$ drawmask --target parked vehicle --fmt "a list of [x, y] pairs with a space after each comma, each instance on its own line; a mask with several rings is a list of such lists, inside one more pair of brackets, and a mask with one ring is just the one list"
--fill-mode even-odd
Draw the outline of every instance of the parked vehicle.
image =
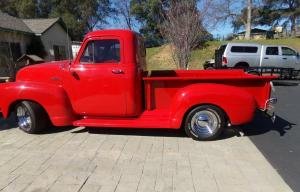
[[178, 129], [183, 128], [190, 137], [201, 140], [209, 140], [217, 138], [224, 128], [230, 125], [238, 125], [250, 122], [256, 109], [267, 111], [276, 100], [270, 97], [271, 87], [269, 82], [275, 78], [271, 76], [257, 76], [246, 73], [242, 70], [215, 70], [207, 71], [193, 70], [145, 71], [145, 58], [146, 54], [141, 36], [131, 31], [125, 30], [105, 30], [91, 32], [85, 37], [77, 57], [72, 61], [60, 61], [25, 67], [19, 71], [14, 82], [0, 84], [0, 111], [6, 119], [11, 112], [16, 112], [19, 128], [28, 133], [36, 133], [45, 129], [50, 124], [57, 126], [78, 126], [116, 128], [149, 128]]
[[277, 45], [263, 45], [251, 43], [228, 43], [223, 45], [219, 47], [219, 52], [222, 56], [222, 67], [235, 68], [263, 67], [291, 68], [293, 69], [300, 70], [300, 57], [298, 52], [291, 48], [287, 46]]

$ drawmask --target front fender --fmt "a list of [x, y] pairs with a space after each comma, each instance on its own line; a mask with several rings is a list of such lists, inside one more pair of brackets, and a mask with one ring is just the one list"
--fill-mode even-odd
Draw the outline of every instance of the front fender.
[[28, 100], [33, 101], [40, 104], [44, 108], [54, 126], [63, 126], [72, 125], [73, 121], [75, 120], [75, 116], [73, 112], [71, 104], [65, 91], [63, 88], [57, 85], [44, 83], [32, 82], [13, 82], [11, 83], [0, 84], [0, 93], [1, 97], [0, 104], [0, 109], [5, 119], [9, 114], [11, 108], [16, 102], [24, 100]]
[[187, 112], [196, 106], [200, 105], [209, 104], [214, 105], [222, 109], [226, 114], [231, 124], [236, 125], [243, 124], [251, 121], [252, 119], [257, 105], [255, 99], [252, 95], [241, 88], [237, 87], [219, 84], [194, 84], [183, 88], [177, 92], [172, 102], [171, 115], [171, 123], [170, 121], [172, 127], [180, 127], [181, 124], [184, 117]]

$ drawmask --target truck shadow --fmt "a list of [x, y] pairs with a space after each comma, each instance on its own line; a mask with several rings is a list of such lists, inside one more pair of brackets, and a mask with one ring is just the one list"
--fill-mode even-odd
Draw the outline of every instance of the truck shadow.
[[0, 118], [0, 131], [6, 130], [9, 129], [16, 128], [17, 126], [15, 118], [16, 117], [12, 115], [7, 119]]
[[[239, 131], [243, 132], [245, 136], [250, 136], [261, 135], [271, 131], [275, 131], [279, 133], [280, 136], [284, 136], [287, 131], [293, 128], [296, 124], [290, 122], [284, 119], [277, 115], [275, 122], [273, 123], [270, 118], [267, 117], [261, 113], [257, 112], [252, 122], [246, 125], [226, 129], [220, 136], [217, 140], [229, 139], [229, 138], [237, 136], [241, 136]], [[70, 132], [76, 134], [88, 132], [91, 134], [97, 134], [120, 135], [143, 136], [169, 137], [187, 137], [183, 130], [165, 129], [141, 129], [119, 128], [108, 129], [106, 128], [84, 128], [76, 130]], [[6, 120], [0, 118], [0, 131], [17, 128], [15, 117], [12, 116]], [[52, 134], [69, 131], [75, 127], [52, 127], [39, 134]]]
[[105, 128], [85, 128], [85, 130], [92, 134], [102, 134], [117, 135], [121, 135], [140, 136], [147, 136], [166, 137], [186, 137], [185, 133], [181, 130], [167, 129], [144, 129], [116, 128], [109, 129]]
[[292, 80], [287, 81], [281, 80], [276, 80], [278, 81], [273, 81], [273, 85], [276, 86], [298, 86], [299, 85], [299, 81], [290, 81]]
[[[71, 132], [77, 134], [79, 133], [88, 132], [91, 134], [97, 134], [118, 135], [139, 136], [151, 137], [155, 136], [156, 137], [181, 137], [183, 138], [188, 136], [185, 133], [182, 129], [177, 130], [171, 129], [159, 129], [155, 128], [151, 129], [137, 129], [131, 128], [133, 129], [127, 128], [114, 128], [110, 129], [104, 128], [85, 128]], [[237, 134], [233, 129], [226, 129], [220, 136], [218, 139], [219, 140], [227, 139], [238, 135]]]
[[[252, 136], [265, 134], [271, 131], [276, 131], [280, 136], [284, 136], [287, 131], [293, 128], [296, 124], [290, 122], [279, 116], [277, 116], [274, 122], [268, 117], [261, 112], [258, 111], [255, 115], [254, 120], [250, 123], [246, 125], [235, 127], [225, 129], [224, 131], [217, 140], [222, 140], [237, 136], [237, 137], [242, 136], [241, 133], [245, 136]], [[88, 132], [92, 134], [100, 134], [119, 135], [148, 136], [169, 137], [187, 137], [183, 130], [165, 129], [139, 129], [117, 128], [110, 129], [102, 128], [84, 128], [71, 133], [77, 133]]]
[[250, 123], [246, 125], [240, 127], [246, 136], [250, 136], [261, 135], [271, 131], [276, 131], [281, 137], [285, 135], [287, 131], [288, 131], [293, 128], [296, 124], [292, 123], [285, 119], [279, 116], [276, 116], [274, 123], [273, 123], [271, 119], [267, 117], [263, 114], [259, 112], [257, 112], [253, 121]]

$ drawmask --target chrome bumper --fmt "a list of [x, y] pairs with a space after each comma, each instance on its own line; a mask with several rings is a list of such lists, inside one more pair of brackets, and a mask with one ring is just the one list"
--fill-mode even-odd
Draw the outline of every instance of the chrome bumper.
[[273, 124], [276, 118], [275, 111], [275, 106], [277, 102], [277, 98], [271, 98], [267, 100], [265, 104], [265, 108], [262, 110], [273, 122]]

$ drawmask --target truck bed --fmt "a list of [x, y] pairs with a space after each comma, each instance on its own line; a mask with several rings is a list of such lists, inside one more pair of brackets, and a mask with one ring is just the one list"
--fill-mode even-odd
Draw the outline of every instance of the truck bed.
[[[270, 87], [269, 85], [269, 81], [277, 78], [277, 76], [259, 76], [245, 73], [243, 70], [176, 70], [170, 70], [166, 71], [153, 71], [144, 76], [143, 78], [145, 86], [145, 96], [146, 106], [145, 104], [147, 110], [160, 109], [168, 109], [173, 97], [176, 93], [178, 89], [189, 85], [198, 83], [205, 84], [219, 84], [232, 86], [237, 87], [241, 87], [252, 95], [254, 95], [258, 106], [257, 107], [261, 109], [265, 107], [265, 98], [269, 96], [270, 89], [268, 89], [266, 93], [266, 87]], [[206, 91], [204, 90], [198, 90], [201, 91]]]

